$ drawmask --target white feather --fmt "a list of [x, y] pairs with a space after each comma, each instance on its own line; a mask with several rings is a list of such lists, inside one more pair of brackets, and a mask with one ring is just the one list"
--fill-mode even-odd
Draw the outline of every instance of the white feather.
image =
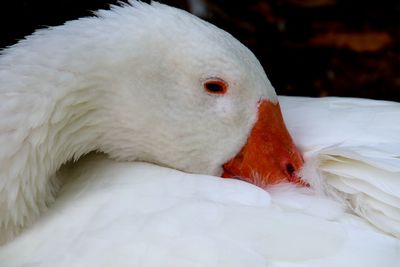
[[343, 202], [357, 214], [384, 232], [400, 237], [400, 104], [394, 102], [344, 98], [324, 98], [316, 99], [310, 98], [280, 97], [280, 101], [287, 125], [297, 145], [303, 150], [306, 161], [303, 171], [303, 175], [317, 191], [333, 196]]

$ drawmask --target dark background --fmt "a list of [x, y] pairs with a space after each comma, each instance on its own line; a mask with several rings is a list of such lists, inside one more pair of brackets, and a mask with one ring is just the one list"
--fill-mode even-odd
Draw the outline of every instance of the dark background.
[[[330, 95], [364, 97], [400, 101], [400, 2], [392, 1], [324, 0], [250, 0], [246, 1], [200, 0], [165, 0], [164, 3], [185, 9], [207, 20], [228, 31], [250, 48], [261, 61], [272, 83], [279, 94], [293, 95], [322, 96]], [[107, 8], [109, 4], [118, 2], [111, 0], [83, 0], [79, 1], [33, 0], [11, 0], [2, 2], [0, 6], [0, 48], [11, 45], [38, 28], [62, 24], [63, 22], [83, 16], [91, 15], [91, 11], [101, 8]]]

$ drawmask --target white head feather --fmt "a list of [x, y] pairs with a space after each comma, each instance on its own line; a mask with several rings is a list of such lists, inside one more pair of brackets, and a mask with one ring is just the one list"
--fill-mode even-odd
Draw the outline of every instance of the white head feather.
[[[34, 220], [53, 198], [58, 183], [54, 175], [61, 165], [71, 159], [76, 159], [92, 150], [102, 151], [117, 159], [124, 160], [143, 160], [189, 172], [217, 175], [221, 173], [221, 165], [235, 155], [244, 144], [257, 116], [257, 106], [260, 99], [277, 100], [275, 93], [259, 62], [249, 50], [229, 34], [183, 11], [157, 3], [147, 4], [131, 1], [129, 5], [115, 6], [110, 10], [97, 11], [96, 16], [69, 22], [61, 26], [40, 30], [17, 44], [3, 51], [0, 60], [0, 170], [0, 242], [12, 237], [22, 228]], [[229, 86], [225, 95], [214, 95], [204, 91], [204, 81], [215, 78], [224, 80]]]

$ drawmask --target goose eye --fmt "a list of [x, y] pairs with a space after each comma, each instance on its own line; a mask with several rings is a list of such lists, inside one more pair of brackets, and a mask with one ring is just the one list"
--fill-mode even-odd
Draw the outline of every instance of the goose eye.
[[204, 87], [207, 92], [211, 94], [224, 94], [227, 92], [228, 88], [228, 86], [226, 82], [222, 80], [218, 79], [211, 79], [213, 80], [209, 80], [204, 83]]

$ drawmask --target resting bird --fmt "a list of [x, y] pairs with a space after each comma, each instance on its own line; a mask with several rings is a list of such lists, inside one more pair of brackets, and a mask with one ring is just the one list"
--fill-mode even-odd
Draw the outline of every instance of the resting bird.
[[[0, 60], [0, 144], [4, 148], [0, 153], [0, 238], [4, 244], [0, 249], [0, 263], [9, 267], [34, 266], [318, 266], [395, 266], [400, 260], [400, 241], [388, 234], [397, 235], [396, 231], [353, 214], [365, 215], [356, 206], [379, 210], [379, 204], [355, 204], [359, 197], [334, 181], [347, 181], [332, 171], [331, 159], [341, 160], [343, 153], [329, 154], [327, 148], [346, 142], [338, 139], [315, 146], [316, 139], [306, 142], [308, 125], [318, 127], [318, 121], [306, 122], [312, 112], [298, 113], [296, 107], [306, 108], [311, 100], [283, 98], [284, 114], [297, 144], [305, 152], [306, 165], [299, 175], [303, 161], [283, 123], [276, 94], [259, 63], [252, 53], [229, 34], [183, 11], [157, 3], [147, 4], [131, 1], [129, 5], [115, 6], [109, 11], [99, 10], [95, 17], [79, 19], [61, 26], [38, 31], [14, 46], [3, 51]], [[379, 198], [372, 194], [366, 194], [377, 203], [386, 199], [387, 192]], [[105, 154], [82, 157], [94, 150]], [[239, 178], [243, 181], [214, 177], [219, 176]], [[396, 218], [393, 211], [385, 220]], [[368, 220], [378, 226], [380, 230], [369, 224]]]
[[188, 172], [230, 177], [237, 176], [261, 186], [281, 180], [300, 182], [297, 172], [302, 164], [302, 159], [284, 125], [275, 92], [256, 57], [243, 45], [227, 33], [185, 12], [156, 3], [150, 5], [133, 1], [131, 5], [115, 6], [111, 11], [99, 10], [96, 17], [79, 19], [61, 26], [38, 31], [17, 44], [3, 51], [0, 62], [0, 148], [0, 241], [9, 240], [38, 217], [54, 199], [61, 183], [55, 172], [65, 163], [93, 151], [100, 151], [117, 160], [150, 162]]

